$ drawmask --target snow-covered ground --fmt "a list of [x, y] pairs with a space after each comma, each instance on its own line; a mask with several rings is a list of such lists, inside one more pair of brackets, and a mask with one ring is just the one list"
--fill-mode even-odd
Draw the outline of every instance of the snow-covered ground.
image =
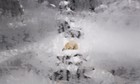
[[[140, 40], [139, 35], [140, 37], [140, 9], [129, 7], [122, 6], [122, 3], [114, 3], [104, 12], [95, 13], [81, 12], [74, 16], [66, 16], [76, 21], [72, 25], [82, 29], [84, 36], [80, 39], [75, 40], [79, 46], [78, 52], [81, 52], [86, 58], [87, 56], [88, 62], [83, 66], [95, 67], [95, 71], [93, 73], [89, 73], [93, 80], [85, 80], [90, 82], [88, 84], [139, 84], [140, 82], [140, 64], [139, 66], [140, 60], [140, 45], [139, 47]], [[63, 53], [61, 51], [66, 41], [68, 40], [63, 38], [63, 35], [57, 33], [57, 29], [56, 18], [60, 16], [56, 16], [57, 12], [56, 10], [40, 8], [34, 10], [27, 10], [25, 14], [25, 19], [23, 23], [18, 22], [10, 20], [7, 21], [6, 18], [1, 18], [0, 27], [0, 35], [6, 36], [6, 43], [2, 43], [0, 38], [1, 45], [0, 43], [0, 84], [52, 84], [48, 78], [48, 74], [56, 70], [57, 68], [55, 64], [57, 61], [56, 56]], [[9, 50], [4, 46], [10, 46]], [[83, 83], [82, 82], [79, 84], [86, 84], [89, 82]], [[113, 72], [113, 75], [110, 73]], [[64, 18], [65, 16], [61, 16]]]

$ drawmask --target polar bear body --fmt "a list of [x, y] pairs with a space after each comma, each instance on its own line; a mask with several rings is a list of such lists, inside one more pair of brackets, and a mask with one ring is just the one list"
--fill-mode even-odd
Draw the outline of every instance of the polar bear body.
[[78, 48], [78, 44], [74, 41], [69, 41], [69, 42], [65, 44], [64, 48], [61, 50], [77, 50]]

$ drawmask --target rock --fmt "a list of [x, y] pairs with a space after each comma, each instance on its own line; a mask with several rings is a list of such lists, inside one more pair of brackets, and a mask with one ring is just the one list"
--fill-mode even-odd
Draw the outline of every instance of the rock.
[[64, 36], [66, 37], [64, 38], [80, 38], [83, 34], [83, 32], [82, 34], [80, 30], [67, 30], [69, 31], [65, 32]]
[[[87, 69], [82, 69], [78, 68], [76, 74], [76, 75], [78, 79], [79, 80], [80, 79], [84, 79], [82, 78], [87, 79], [92, 78], [90, 77], [85, 75], [85, 73]], [[93, 70], [93, 69], [92, 68], [92, 70]]]
[[61, 33], [66, 31], [71, 28], [68, 22], [66, 21], [60, 21], [62, 20], [58, 21], [58, 25], [59, 29], [58, 28], [58, 33]]
[[59, 65], [61, 63], [65, 63], [67, 65], [73, 65], [71, 64], [78, 66], [82, 64], [83, 62], [84, 61], [85, 61], [81, 54], [76, 54], [74, 55], [67, 55], [61, 56], [57, 56], [57, 59], [61, 62], [56, 63]]
[[63, 1], [65, 0], [61, 1], [60, 0], [59, 7], [60, 11], [66, 10], [68, 7], [70, 3], [69, 1]]
[[69, 81], [70, 77], [70, 71], [69, 70], [65, 70], [61, 69], [62, 70], [59, 70], [53, 73], [49, 78], [50, 80], [59, 81], [64, 80]]

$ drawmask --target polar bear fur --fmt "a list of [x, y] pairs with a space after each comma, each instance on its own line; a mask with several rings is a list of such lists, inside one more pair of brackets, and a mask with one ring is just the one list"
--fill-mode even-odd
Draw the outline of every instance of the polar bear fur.
[[78, 48], [78, 44], [74, 41], [70, 41], [68, 42], [67, 42], [62, 50], [62, 51], [67, 50], [77, 50]]

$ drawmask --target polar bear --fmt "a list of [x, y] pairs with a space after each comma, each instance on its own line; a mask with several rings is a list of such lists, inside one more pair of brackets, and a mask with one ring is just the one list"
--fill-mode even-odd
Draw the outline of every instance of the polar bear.
[[67, 50], [77, 50], [78, 48], [78, 44], [74, 41], [70, 41], [68, 42], [67, 42], [62, 50], [62, 51]]

